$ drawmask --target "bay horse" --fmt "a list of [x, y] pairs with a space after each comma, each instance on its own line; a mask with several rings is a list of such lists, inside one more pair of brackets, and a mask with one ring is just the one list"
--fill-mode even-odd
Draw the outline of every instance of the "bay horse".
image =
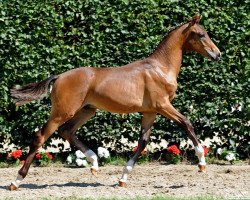
[[176, 27], [167, 34], [151, 54], [147, 58], [133, 62], [124, 66], [111, 68], [101, 68], [83, 67], [70, 70], [58, 75], [52, 76], [38, 83], [31, 83], [19, 88], [15, 88], [11, 90], [11, 95], [17, 105], [21, 105], [31, 101], [41, 99], [48, 91], [49, 83], [54, 82], [51, 94], [51, 99], [52, 105], [50, 117], [40, 130], [36, 131], [25, 162], [19, 171], [16, 179], [9, 187], [10, 190], [16, 190], [27, 174], [33, 159], [37, 151], [52, 134], [58, 129], [59, 135], [81, 150], [92, 164], [91, 171], [96, 176], [98, 169], [97, 155], [78, 139], [75, 134], [76, 130], [93, 116], [98, 109], [116, 113], [131, 113], [138, 112], [142, 113], [141, 132], [137, 150], [134, 155], [127, 163], [124, 167], [122, 176], [119, 182], [119, 186], [126, 186], [128, 175], [132, 170], [139, 156], [149, 141], [151, 131], [150, 130], [158, 113], [178, 123], [185, 128], [194, 145], [196, 154], [199, 159], [199, 171], [204, 171], [206, 163], [204, 155], [204, 151], [194, 132], [193, 127], [187, 118], [180, 113], [173, 107], [171, 103], [174, 98], [177, 88], [177, 77], [179, 73], [184, 53], [192, 51], [209, 58], [214, 61], [218, 61], [221, 57], [221, 53], [214, 43], [212, 42], [204, 28], [199, 24], [201, 16], [197, 15], [190, 20]]

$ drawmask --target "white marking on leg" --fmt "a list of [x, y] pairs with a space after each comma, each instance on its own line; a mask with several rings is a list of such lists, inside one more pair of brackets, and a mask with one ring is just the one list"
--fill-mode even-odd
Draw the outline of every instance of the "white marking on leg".
[[84, 152], [84, 153], [87, 158], [87, 160], [91, 162], [92, 163], [92, 167], [90, 168], [97, 170], [99, 169], [98, 165], [98, 161], [97, 156], [92, 150], [88, 150]]
[[205, 157], [204, 154], [204, 150], [202, 146], [200, 145], [202, 144], [197, 144], [199, 145], [195, 147], [196, 156], [198, 156], [199, 160], [199, 164], [202, 165], [206, 165]]
[[128, 176], [128, 175], [132, 170], [134, 165], [132, 164], [135, 163], [131, 160], [129, 160], [126, 165], [127, 166], [124, 166], [123, 170], [123, 174], [121, 179], [119, 180], [122, 182], [127, 182]]
[[13, 182], [11, 183], [14, 185], [18, 188], [20, 186], [21, 182], [24, 178], [19, 174], [18, 173], [16, 180]]

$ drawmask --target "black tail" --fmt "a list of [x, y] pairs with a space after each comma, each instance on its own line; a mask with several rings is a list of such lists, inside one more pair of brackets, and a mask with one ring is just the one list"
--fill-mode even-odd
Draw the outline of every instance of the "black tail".
[[47, 79], [37, 83], [31, 83], [21, 87], [22, 88], [15, 88], [11, 89], [11, 96], [13, 99], [16, 105], [22, 105], [31, 102], [31, 101], [41, 99], [48, 93], [48, 89], [50, 82], [57, 79], [60, 76], [55, 76], [53, 75], [48, 78]]

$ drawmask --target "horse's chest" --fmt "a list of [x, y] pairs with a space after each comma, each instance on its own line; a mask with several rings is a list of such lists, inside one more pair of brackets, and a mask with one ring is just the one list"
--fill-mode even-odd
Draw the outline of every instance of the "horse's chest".
[[166, 91], [170, 93], [175, 93], [177, 89], [177, 82], [176, 78], [170, 75], [167, 75], [163, 77], [164, 79], [163, 78], [163, 83], [165, 86]]
[[177, 89], [177, 82], [175, 74], [169, 71], [165, 73], [159, 68], [156, 68], [153, 75], [155, 75], [154, 77], [154, 81], [157, 83], [158, 87], [168, 93], [175, 93]]
[[162, 94], [169, 94], [167, 95], [174, 94], [176, 92], [177, 88], [177, 82], [175, 78], [170, 75], [165, 75], [160, 77], [156, 80], [156, 84], [159, 91], [161, 91]]
[[161, 101], [167, 98], [171, 101], [172, 101], [175, 95], [175, 93], [177, 89], [177, 82], [174, 78], [165, 76], [160, 76], [155, 79], [151, 79], [150, 84], [147, 85], [150, 92], [151, 101], [153, 105], [157, 102]]

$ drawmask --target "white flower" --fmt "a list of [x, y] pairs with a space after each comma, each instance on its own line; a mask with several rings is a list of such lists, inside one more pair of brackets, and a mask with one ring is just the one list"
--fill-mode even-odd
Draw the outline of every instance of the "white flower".
[[233, 153], [228, 153], [225, 158], [227, 159], [225, 160], [231, 161], [236, 160], [235, 154]]
[[82, 166], [86, 167], [88, 164], [86, 160], [84, 160], [77, 158], [76, 161], [77, 166]]
[[87, 167], [88, 166], [88, 162], [85, 160], [84, 159], [82, 163], [84, 167]]
[[193, 105], [191, 105], [190, 107], [189, 105], [189, 110], [192, 111], [193, 109]]
[[78, 149], [75, 153], [76, 157], [82, 159], [80, 158], [85, 158], [86, 156], [79, 150]]
[[66, 162], [69, 164], [73, 163], [72, 162], [72, 156], [70, 154], [67, 158]]
[[106, 158], [110, 157], [110, 154], [108, 150], [102, 147], [98, 147], [97, 152], [98, 150], [98, 155], [101, 159], [102, 157]]
[[231, 107], [231, 112], [238, 111], [240, 111], [241, 113], [242, 109], [242, 104], [240, 103], [238, 103], [234, 105]]
[[218, 148], [217, 150], [217, 154], [220, 155], [221, 155], [222, 151], [222, 148]]
[[41, 148], [37, 151], [40, 153], [45, 153], [45, 149]]
[[231, 107], [231, 113], [232, 113], [237, 109], [235, 107]]

